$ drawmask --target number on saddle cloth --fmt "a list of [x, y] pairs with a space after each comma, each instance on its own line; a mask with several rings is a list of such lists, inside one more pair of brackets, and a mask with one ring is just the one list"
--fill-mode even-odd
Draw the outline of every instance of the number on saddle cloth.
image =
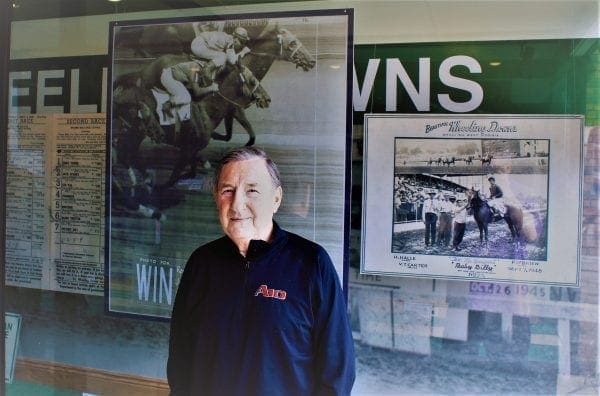
[[167, 112], [163, 111], [163, 107], [165, 103], [169, 101], [170, 95], [166, 92], [155, 87], [151, 89], [153, 95], [156, 100], [157, 107], [154, 109], [159, 121], [160, 125], [163, 126], [176, 125], [177, 119], [173, 111], [176, 111], [180, 121], [186, 121], [190, 119], [191, 115], [191, 109], [189, 103], [184, 105], [173, 108], [171, 112]]

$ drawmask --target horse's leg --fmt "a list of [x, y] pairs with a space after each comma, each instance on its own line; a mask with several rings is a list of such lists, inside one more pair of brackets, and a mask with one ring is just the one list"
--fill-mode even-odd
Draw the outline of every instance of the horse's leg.
[[199, 151], [207, 145], [210, 139], [204, 132], [204, 128], [200, 118], [199, 112], [192, 110], [192, 116], [193, 126], [195, 130], [193, 139], [188, 143], [190, 150], [189, 163], [190, 167], [189, 178], [195, 178], [197, 174], [197, 164], [201, 162], [206, 169], [210, 168], [210, 163], [204, 159], [203, 155], [199, 155]]
[[189, 150], [189, 154], [186, 158], [189, 165], [189, 173], [185, 174], [186, 178], [194, 179], [196, 177], [197, 167], [197, 160], [195, 146], [196, 148], [196, 140], [199, 140], [196, 136], [196, 131], [190, 130], [193, 128], [191, 122], [189, 126], [190, 131], [188, 131], [190, 138], [186, 143]]
[[[487, 236], [485, 232], [485, 227], [482, 223], [480, 230], [480, 242], [483, 243], [487, 238]], [[485, 240], [484, 238], [485, 235]]]
[[195, 132], [191, 121], [188, 120], [183, 122], [179, 133], [175, 138], [173, 145], [179, 148], [179, 155], [172, 170], [168, 180], [164, 185], [160, 186], [160, 189], [166, 189], [174, 186], [183, 176], [182, 174], [186, 166], [191, 163], [193, 154], [192, 149], [193, 149], [192, 144], [195, 139], [194, 136]]
[[173, 169], [171, 172], [169, 179], [164, 185], [160, 186], [160, 189], [167, 189], [174, 186], [178, 182], [182, 176], [182, 173], [186, 166], [189, 162], [189, 152], [185, 147], [180, 149], [180, 156], [177, 160]]
[[512, 240], [514, 243], [516, 235], [515, 231], [515, 227], [511, 220], [509, 214], [508, 216], [508, 212], [504, 218], [508, 226], [509, 230], [511, 234]]
[[244, 109], [240, 108], [236, 108], [233, 113], [233, 117], [239, 122], [249, 135], [249, 139], [246, 144], [246, 146], [251, 146], [255, 143], [255, 139], [256, 135], [251, 125], [246, 116]]
[[227, 141], [231, 140], [233, 132], [233, 125], [234, 117], [236, 112], [235, 109], [231, 109], [225, 114], [224, 119], [224, 123], [226, 134], [226, 141]]
[[[202, 150], [207, 147], [209, 143], [214, 130], [222, 118], [216, 117], [217, 118], [211, 117], [206, 108], [201, 102], [193, 103], [191, 110], [191, 119], [192, 125], [195, 130], [194, 139], [191, 145], [193, 151], [191, 160], [194, 173], [195, 173], [196, 165], [198, 158], [203, 162], [204, 169], [208, 169], [212, 166], [209, 161], [204, 159], [201, 153]], [[232, 121], [227, 120], [228, 117], [232, 117], [231, 110], [228, 109], [225, 114], [225, 119], [226, 125], [229, 121], [228, 132], [229, 136], [227, 140], [229, 140], [231, 136], [231, 125]]]
[[224, 118], [223, 120], [225, 128], [225, 134], [223, 135], [213, 131], [211, 134], [211, 137], [216, 140], [225, 141], [229, 141], [232, 136], [234, 114], [235, 110], [232, 108], [227, 110], [228, 111], [224, 114]]
[[175, 138], [175, 128], [173, 125], [169, 125], [162, 128], [164, 129], [165, 137], [165, 143], [175, 146], [176, 145]]

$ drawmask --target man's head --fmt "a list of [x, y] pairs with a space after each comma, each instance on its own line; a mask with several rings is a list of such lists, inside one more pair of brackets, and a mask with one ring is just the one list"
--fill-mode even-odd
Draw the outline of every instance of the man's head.
[[232, 34], [232, 35], [234, 39], [234, 43], [235, 51], [237, 52], [243, 48], [249, 40], [249, 36], [246, 29], [242, 27], [236, 27]]
[[493, 177], [489, 177], [488, 180], [490, 183], [490, 184], [494, 185], [495, 183], [495, 178]]
[[263, 150], [253, 147], [241, 147], [228, 152], [221, 160], [215, 172], [215, 187], [214, 194], [219, 214], [219, 219], [225, 234], [234, 241], [242, 253], [244, 254], [251, 239], [269, 240], [271, 236], [273, 216], [281, 204], [282, 194], [280, 175], [276, 165], [266, 154]]

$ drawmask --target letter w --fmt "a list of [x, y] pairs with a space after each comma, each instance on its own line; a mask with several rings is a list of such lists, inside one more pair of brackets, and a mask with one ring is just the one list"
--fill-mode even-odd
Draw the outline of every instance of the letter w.
[[138, 294], [138, 299], [141, 300], [148, 301], [150, 286], [151, 271], [147, 271], [147, 267], [143, 264], [140, 271], [140, 264], [136, 264], [137, 270]]
[[368, 64], [363, 83], [363, 88], [361, 92], [356, 73], [356, 68], [353, 69], [354, 74], [353, 83], [353, 102], [354, 110], [359, 112], [367, 110], [366, 109], [369, 97], [372, 91], [376, 75], [380, 61], [380, 59], [369, 59]]

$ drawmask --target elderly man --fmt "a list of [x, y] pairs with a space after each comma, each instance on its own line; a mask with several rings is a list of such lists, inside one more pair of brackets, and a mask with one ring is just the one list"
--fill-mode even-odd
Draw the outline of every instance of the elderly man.
[[334, 267], [329, 256], [321, 246], [282, 229], [272, 219], [281, 204], [283, 192], [277, 167], [262, 150], [252, 147], [243, 147], [232, 151], [224, 157], [216, 171], [214, 195], [221, 225], [225, 236], [198, 248], [189, 259], [181, 279], [173, 310], [167, 372], [172, 395], [202, 394], [207, 395], [349, 395], [355, 378], [354, 350], [344, 299]]

